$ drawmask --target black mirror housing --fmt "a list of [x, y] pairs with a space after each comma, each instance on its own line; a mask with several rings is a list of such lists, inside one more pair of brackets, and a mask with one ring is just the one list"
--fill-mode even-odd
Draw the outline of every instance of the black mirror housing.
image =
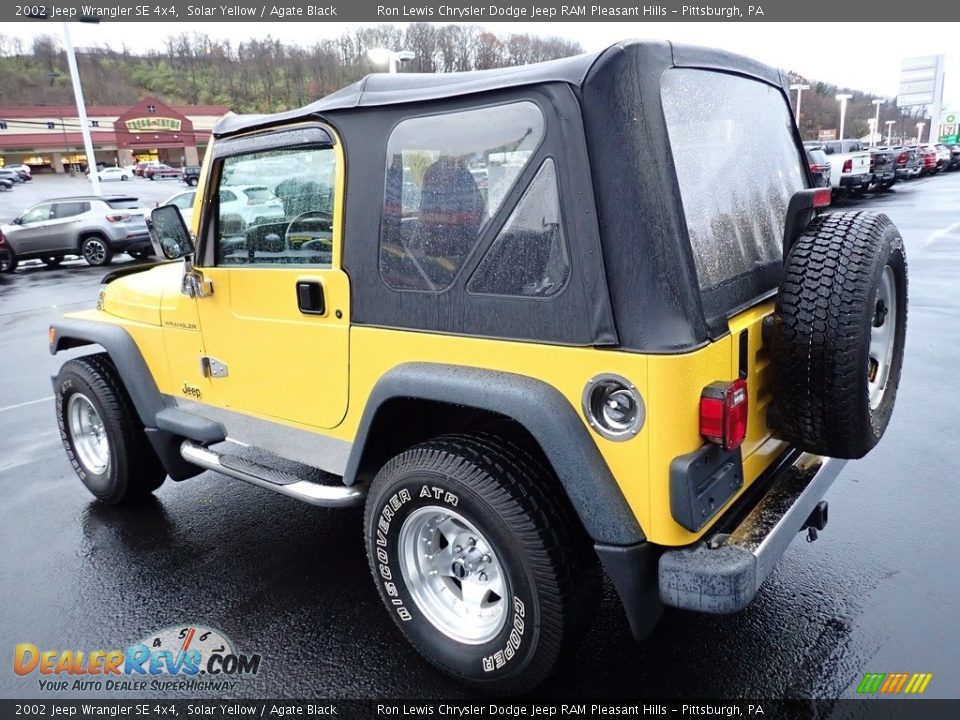
[[195, 248], [180, 211], [175, 205], [166, 205], [154, 209], [150, 215], [150, 220], [148, 224], [151, 238], [156, 253], [170, 260], [193, 255]]

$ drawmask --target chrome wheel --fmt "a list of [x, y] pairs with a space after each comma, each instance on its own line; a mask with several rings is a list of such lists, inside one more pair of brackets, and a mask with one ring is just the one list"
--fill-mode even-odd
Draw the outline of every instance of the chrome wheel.
[[401, 571], [407, 588], [420, 611], [438, 629], [452, 639], [465, 644], [482, 644], [494, 638], [504, 626], [508, 612], [508, 586], [495, 550], [481, 533], [459, 513], [441, 506], [426, 506], [415, 511], [406, 519], [400, 529], [398, 542]]
[[99, 476], [107, 471], [110, 459], [110, 449], [103, 422], [92, 402], [84, 394], [76, 393], [70, 397], [67, 409], [67, 422], [77, 459], [87, 472]]
[[868, 368], [868, 384], [870, 404], [871, 409], [876, 409], [882, 401], [889, 378], [896, 339], [897, 300], [895, 279], [893, 269], [888, 264], [883, 271], [876, 298], [870, 338]]
[[86, 240], [82, 248], [82, 255], [87, 262], [92, 265], [99, 265], [104, 263], [106, 258], [106, 248], [101, 240], [93, 238]]

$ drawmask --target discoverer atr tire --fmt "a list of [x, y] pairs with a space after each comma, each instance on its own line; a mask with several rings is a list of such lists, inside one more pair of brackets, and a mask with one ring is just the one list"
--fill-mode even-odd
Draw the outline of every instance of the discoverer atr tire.
[[861, 458], [879, 442], [890, 420], [902, 368], [907, 312], [907, 268], [903, 241], [897, 229], [885, 215], [866, 212], [839, 212], [815, 218], [790, 248], [776, 304], [772, 349], [773, 397], [779, 429], [789, 440], [808, 452], [842, 458]]
[[368, 555], [374, 579], [385, 605], [405, 637], [436, 667], [480, 691], [514, 695], [537, 686], [552, 670], [565, 649], [577, 640], [599, 590], [599, 570], [587, 537], [566, 498], [549, 490], [550, 473], [533, 454], [498, 436], [483, 434], [445, 436], [417, 445], [390, 460], [375, 477], [366, 502], [365, 523]]
[[63, 365], [56, 379], [56, 413], [62, 441], [75, 471], [88, 490], [99, 500], [107, 504], [116, 504], [147, 495], [164, 483], [166, 472], [146, 436], [141, 422], [112, 362], [105, 353], [71, 359]]

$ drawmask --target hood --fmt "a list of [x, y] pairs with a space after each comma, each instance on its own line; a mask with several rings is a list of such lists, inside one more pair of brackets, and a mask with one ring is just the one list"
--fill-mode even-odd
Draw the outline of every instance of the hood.
[[179, 293], [183, 274], [183, 262], [162, 264], [148, 270], [119, 277], [108, 284], [104, 289], [102, 297], [102, 309], [106, 312], [124, 319], [157, 326], [161, 325], [161, 304], [165, 294]]

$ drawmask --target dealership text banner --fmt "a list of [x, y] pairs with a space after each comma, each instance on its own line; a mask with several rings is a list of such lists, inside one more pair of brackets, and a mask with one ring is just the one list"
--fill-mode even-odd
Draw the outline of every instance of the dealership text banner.
[[873, 21], [947, 21], [960, 19], [960, 3], [940, 0], [912, 0], [908, 5], [892, 0], [858, 1], [839, 3], [834, 0], [780, 0], [694, 4], [675, 2], [644, 4], [620, 2], [597, 4], [576, 4], [539, 0], [535, 2], [439, 2], [431, 1], [394, 3], [370, 0], [340, 0], [333, 2], [318, 0], [290, 0], [276, 3], [232, 2], [221, 0], [161, 0], [153, 3], [111, 0], [54, 0], [27, 4], [0, 2], [0, 22], [90, 21], [191, 22], [267, 21], [272, 22], [458, 22], [481, 23], [524, 21], [703, 22], [862, 21], [866, 15]]

